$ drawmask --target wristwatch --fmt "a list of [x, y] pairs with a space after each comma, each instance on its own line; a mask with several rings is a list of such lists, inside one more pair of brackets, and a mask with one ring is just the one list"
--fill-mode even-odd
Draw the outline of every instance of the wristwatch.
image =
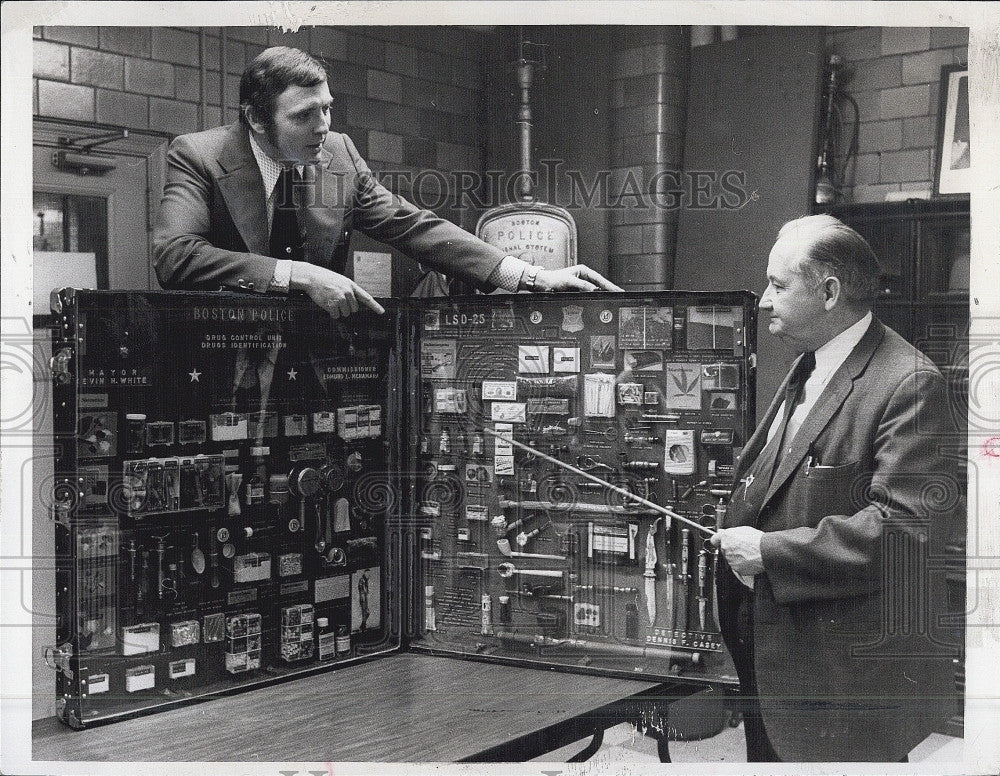
[[541, 269], [538, 265], [531, 265], [524, 270], [524, 281], [526, 290], [530, 292], [536, 292], [536, 286], [537, 276]]

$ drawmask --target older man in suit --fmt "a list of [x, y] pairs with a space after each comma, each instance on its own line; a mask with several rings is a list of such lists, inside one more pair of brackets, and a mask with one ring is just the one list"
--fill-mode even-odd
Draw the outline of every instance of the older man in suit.
[[153, 258], [159, 281], [164, 287], [214, 290], [225, 287], [263, 292], [302, 291], [335, 317], [356, 312], [362, 304], [381, 313], [382, 307], [344, 273], [347, 245], [353, 228], [405, 252], [424, 265], [464, 278], [481, 287], [528, 291], [620, 289], [584, 264], [558, 270], [544, 270], [505, 254], [451, 223], [390, 193], [377, 181], [347, 135], [330, 131], [331, 97], [323, 64], [305, 52], [285, 47], [272, 47], [259, 54], [247, 67], [240, 82], [240, 123], [176, 138], [168, 151], [167, 179], [153, 241]]
[[760, 309], [769, 316], [769, 331], [801, 353], [740, 457], [737, 482], [723, 527], [711, 540], [724, 556], [717, 579], [723, 635], [739, 672], [749, 761], [899, 761], [928, 734], [935, 682], [949, 663], [932, 650], [910, 650], [898, 635], [913, 633], [927, 612], [905, 609], [899, 622], [890, 603], [928, 585], [918, 574], [920, 551], [940, 515], [928, 498], [928, 485], [956, 492], [956, 483], [938, 451], [950, 432], [945, 379], [928, 359], [872, 316], [871, 308], [879, 272], [876, 256], [862, 237], [833, 217], [820, 215], [793, 220], [783, 227], [770, 254]]

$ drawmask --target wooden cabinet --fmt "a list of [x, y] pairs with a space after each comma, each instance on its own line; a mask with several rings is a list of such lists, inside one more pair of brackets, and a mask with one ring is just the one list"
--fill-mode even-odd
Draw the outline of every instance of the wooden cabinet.
[[948, 405], [940, 411], [953, 413], [958, 429], [955, 439], [942, 444], [942, 453], [958, 460], [960, 501], [953, 522], [938, 546], [944, 549], [929, 561], [941, 582], [932, 594], [931, 610], [937, 620], [938, 634], [961, 651], [955, 658], [954, 689], [939, 731], [961, 737], [963, 729], [964, 663], [965, 562], [966, 470], [966, 422], [968, 412], [969, 320], [969, 262], [970, 228], [969, 201], [965, 199], [840, 205], [816, 210], [834, 215], [866, 237], [885, 268], [875, 309], [876, 315], [934, 361], [949, 382]]

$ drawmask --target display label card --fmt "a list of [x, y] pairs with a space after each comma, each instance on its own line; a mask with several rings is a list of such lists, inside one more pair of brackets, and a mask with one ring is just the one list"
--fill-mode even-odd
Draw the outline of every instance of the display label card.
[[668, 473], [678, 475], [689, 475], [695, 473], [695, 462], [694, 431], [689, 429], [678, 429], [676, 430], [666, 430], [664, 440], [664, 470]]
[[438, 413], [449, 414], [464, 414], [467, 410], [467, 397], [464, 388], [447, 387], [443, 388], [436, 388], [434, 391], [434, 411]]
[[499, 401], [512, 401], [516, 399], [517, 388], [516, 382], [500, 381], [491, 381], [487, 380], [482, 383], [482, 396], [483, 400]]
[[106, 409], [109, 405], [109, 397], [107, 393], [79, 393], [79, 405], [80, 409]]
[[494, 429], [500, 437], [494, 438], [494, 453], [504, 455], [513, 455], [513, 446], [511, 442], [513, 431], [513, 426], [509, 423], [496, 423]]
[[666, 373], [665, 386], [665, 403], [667, 409], [701, 410], [701, 380], [702, 372], [701, 365], [696, 363], [667, 363], [665, 369]]
[[549, 360], [550, 350], [549, 346], [535, 345], [519, 345], [518, 356], [518, 370], [520, 373], [541, 374], [547, 374], [549, 371]]
[[575, 373], [580, 371], [580, 348], [572, 347], [553, 347], [553, 371]]
[[456, 340], [426, 340], [421, 342], [421, 376], [427, 378], [454, 379], [456, 372]]
[[491, 406], [491, 420], [496, 422], [513, 423], [522, 423], [526, 422], [526, 404], [522, 402], [494, 402]]
[[494, 462], [494, 471], [497, 476], [514, 476], [514, 456], [504, 456], [496, 455]]

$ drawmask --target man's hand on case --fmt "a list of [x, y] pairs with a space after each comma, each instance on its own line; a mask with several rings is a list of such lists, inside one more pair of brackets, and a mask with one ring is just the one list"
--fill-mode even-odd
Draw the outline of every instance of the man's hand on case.
[[290, 290], [303, 291], [319, 306], [325, 310], [335, 319], [349, 316], [365, 306], [380, 314], [385, 312], [384, 308], [365, 290], [349, 278], [325, 268], [305, 262], [295, 261], [292, 265], [290, 281]]
[[598, 289], [608, 291], [623, 291], [623, 289], [606, 279], [599, 273], [585, 265], [578, 264], [570, 267], [556, 270], [539, 270], [535, 282], [535, 291], [593, 291]]
[[731, 528], [721, 529], [709, 539], [714, 547], [720, 547], [726, 560], [732, 569], [741, 579], [746, 584], [744, 577], [751, 578], [764, 571], [761, 552], [761, 540], [763, 532], [749, 526], [738, 526]]

